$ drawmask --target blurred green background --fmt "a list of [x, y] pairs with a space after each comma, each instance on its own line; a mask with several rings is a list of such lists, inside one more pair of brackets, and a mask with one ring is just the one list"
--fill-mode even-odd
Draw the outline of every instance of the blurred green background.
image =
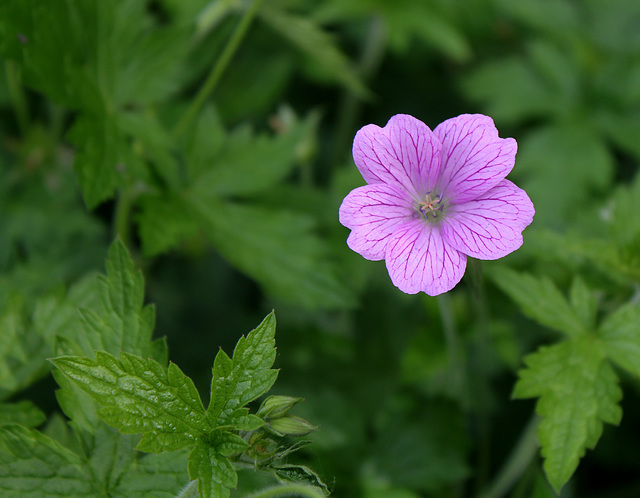
[[[58, 410], [45, 360], [51, 345], [28, 326], [39, 301], [72, 285], [88, 272], [102, 271], [108, 245], [119, 233], [145, 273], [148, 301], [157, 305], [156, 335], [168, 337], [170, 356], [206, 393], [213, 359], [220, 346], [230, 352], [240, 335], [254, 328], [271, 309], [276, 309], [279, 379], [273, 392], [307, 398], [297, 412], [321, 428], [311, 446], [295, 458], [310, 465], [333, 487], [335, 496], [392, 498], [473, 496], [489, 487], [533, 413], [533, 402], [509, 400], [522, 356], [558, 336], [526, 318], [492, 282], [492, 268], [507, 265], [552, 278], [563, 289], [579, 274], [599, 293], [603, 311], [637, 295], [640, 272], [640, 184], [635, 180], [640, 154], [640, 1], [624, 0], [263, 0], [242, 37], [236, 29], [254, 3], [240, 0], [47, 0], [2, 0], [0, 8], [0, 296], [4, 320], [23, 320], [31, 334], [2, 347], [0, 376], [3, 398], [31, 399], [48, 412]], [[433, 128], [446, 118], [477, 111], [492, 116], [502, 137], [515, 137], [520, 147], [511, 179], [528, 192], [536, 207], [535, 223], [525, 231], [525, 246], [502, 262], [472, 265], [448, 301], [460, 339], [457, 360], [445, 344], [442, 306], [426, 295], [405, 296], [391, 284], [383, 262], [367, 262], [345, 246], [348, 230], [338, 224], [338, 206], [349, 190], [363, 184], [349, 154], [354, 133], [366, 123], [384, 125], [391, 115], [408, 112]], [[607, 427], [597, 449], [588, 453], [562, 497], [639, 497], [638, 458], [640, 408], [637, 379], [625, 378], [624, 420], [619, 428]], [[509, 492], [514, 497], [552, 496], [535, 457]], [[210, 91], [197, 96], [213, 72], [220, 70]], [[254, 476], [240, 477], [247, 490]]]

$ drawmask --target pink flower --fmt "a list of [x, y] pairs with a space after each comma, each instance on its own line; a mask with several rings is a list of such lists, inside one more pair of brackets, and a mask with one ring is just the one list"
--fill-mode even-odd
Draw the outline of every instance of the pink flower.
[[514, 166], [517, 144], [513, 138], [500, 138], [492, 119], [488, 116], [464, 114], [443, 122], [432, 131], [422, 122], [409, 115], [394, 115], [383, 129], [371, 123], [357, 132], [353, 146], [354, 160], [367, 185], [356, 188], [344, 199], [339, 211], [340, 223], [352, 230], [346, 242], [350, 248], [370, 260], [385, 260], [392, 283], [404, 292], [412, 294], [422, 291], [430, 295], [437, 295], [451, 290], [461, 279], [465, 270], [467, 256], [490, 260], [502, 257], [519, 248], [523, 244], [522, 232], [532, 221], [535, 210], [531, 201], [524, 191], [505, 178]]

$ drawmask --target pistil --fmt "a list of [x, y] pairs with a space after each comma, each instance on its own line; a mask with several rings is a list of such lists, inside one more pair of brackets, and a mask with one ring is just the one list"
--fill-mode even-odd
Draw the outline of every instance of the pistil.
[[442, 195], [438, 194], [432, 197], [430, 192], [426, 194], [424, 201], [419, 201], [419, 210], [425, 218], [428, 221], [430, 214], [433, 218], [437, 218], [440, 213], [442, 213], [444, 206], [445, 205], [441, 203], [442, 199]]

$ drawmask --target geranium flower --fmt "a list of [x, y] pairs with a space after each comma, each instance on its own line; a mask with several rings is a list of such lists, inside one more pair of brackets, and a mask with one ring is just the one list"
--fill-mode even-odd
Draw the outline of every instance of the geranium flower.
[[465, 271], [467, 256], [488, 260], [498, 259], [518, 249], [523, 243], [522, 232], [532, 221], [535, 210], [531, 201], [524, 191], [505, 178], [514, 166], [517, 144], [513, 138], [500, 138], [492, 118], [478, 114], [466, 114], [444, 121], [433, 130], [412, 116], [400, 114], [392, 117], [384, 128], [371, 124], [359, 130], [354, 140], [353, 155], [355, 163], [368, 185], [358, 187], [347, 195], [339, 209], [339, 222], [351, 230], [347, 243], [350, 248], [369, 260], [385, 260], [391, 280], [403, 292], [413, 294], [422, 291], [430, 295], [437, 295], [449, 291], [460, 281]]

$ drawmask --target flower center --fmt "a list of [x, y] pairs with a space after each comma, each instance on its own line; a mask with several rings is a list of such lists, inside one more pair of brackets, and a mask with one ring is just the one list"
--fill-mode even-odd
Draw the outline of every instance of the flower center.
[[425, 199], [418, 203], [418, 208], [420, 212], [424, 216], [425, 220], [429, 220], [429, 218], [437, 218], [442, 212], [444, 207], [444, 203], [442, 201], [442, 194], [431, 195], [431, 192], [426, 194]]

